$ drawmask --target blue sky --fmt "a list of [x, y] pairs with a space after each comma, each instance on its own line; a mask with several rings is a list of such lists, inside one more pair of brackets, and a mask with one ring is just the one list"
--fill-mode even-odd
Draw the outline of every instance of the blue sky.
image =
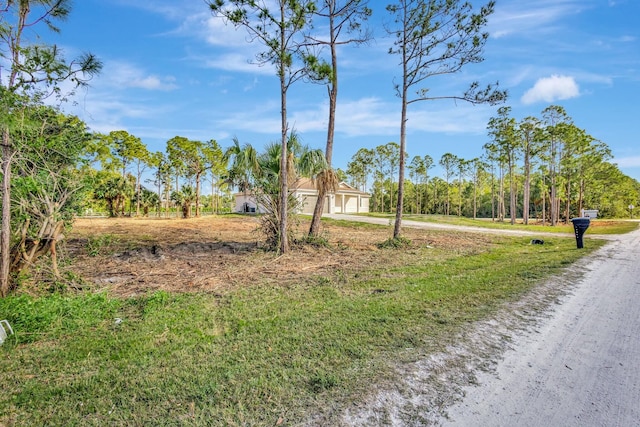
[[[89, 90], [78, 93], [75, 105], [64, 108], [84, 119], [94, 131], [106, 132], [123, 129], [141, 138], [151, 151], [164, 150], [166, 140], [178, 135], [200, 140], [216, 139], [224, 149], [236, 137], [259, 148], [279, 138], [280, 123], [278, 82], [272, 68], [249, 64], [261, 47], [247, 43], [246, 31], [223, 25], [223, 20], [211, 16], [203, 0], [76, 0], [70, 18], [61, 25], [61, 34], [40, 33], [45, 40], [58, 43], [70, 57], [89, 50], [104, 62], [103, 73], [92, 81]], [[491, 36], [486, 46], [483, 63], [470, 65], [461, 73], [425, 83], [433, 91], [448, 95], [461, 93], [470, 81], [500, 82], [500, 87], [508, 90], [512, 115], [518, 120], [531, 115], [538, 117], [548, 105], [562, 105], [577, 125], [608, 145], [623, 172], [640, 180], [640, 146], [638, 134], [640, 91], [640, 0], [498, 0], [487, 29]], [[369, 24], [376, 38], [366, 46], [340, 49], [340, 86], [333, 166], [343, 168], [358, 149], [399, 141], [399, 99], [394, 96], [393, 79], [399, 76], [398, 59], [386, 53], [392, 41], [386, 36], [381, 23], [389, 21], [385, 1], [372, 0], [369, 4], [374, 12]], [[482, 146], [488, 141], [486, 125], [490, 117], [495, 116], [498, 106], [473, 106], [446, 100], [412, 104], [409, 114], [407, 148], [409, 156], [430, 154], [437, 162], [446, 151], [467, 159], [482, 155]], [[326, 87], [298, 82], [289, 92], [289, 121], [308, 145], [319, 148], [325, 147], [327, 112]]]

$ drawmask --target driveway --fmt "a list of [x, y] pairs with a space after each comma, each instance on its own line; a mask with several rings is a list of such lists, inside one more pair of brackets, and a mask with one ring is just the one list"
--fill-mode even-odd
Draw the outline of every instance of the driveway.
[[[566, 233], [559, 233], [547, 232], [541, 233], [533, 231], [521, 230], [499, 229], [438, 223], [436, 222], [427, 222], [408, 220], [402, 218], [402, 227], [412, 228], [433, 229], [447, 230], [464, 231], [481, 233], [498, 234], [520, 236], [535, 236], [541, 238], [545, 236], [550, 236], [571, 237]], [[365, 216], [349, 214], [325, 214], [322, 216], [333, 219], [371, 223], [371, 224], [390, 225], [390, 221], [394, 221], [394, 218], [386, 218]], [[585, 238], [592, 237], [608, 240], [615, 240], [616, 236], [606, 235], [596, 235], [592, 234], [587, 231]]]

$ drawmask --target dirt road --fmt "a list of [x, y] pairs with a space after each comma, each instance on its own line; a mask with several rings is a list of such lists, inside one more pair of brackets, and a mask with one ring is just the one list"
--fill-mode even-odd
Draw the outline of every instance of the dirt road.
[[342, 418], [342, 426], [429, 426], [640, 426], [640, 230], [626, 235], [618, 236], [587, 259], [582, 260], [563, 275], [548, 282], [517, 303], [504, 309], [493, 318], [479, 323], [456, 339], [447, 352], [399, 369], [400, 382], [376, 391], [365, 403], [348, 411]]
[[576, 287], [534, 332], [516, 338], [493, 374], [483, 374], [478, 379], [479, 386], [470, 388], [461, 403], [449, 408], [449, 421], [443, 421], [442, 425], [468, 426], [640, 426], [640, 231], [636, 231], [604, 246], [585, 266], [589, 271]]

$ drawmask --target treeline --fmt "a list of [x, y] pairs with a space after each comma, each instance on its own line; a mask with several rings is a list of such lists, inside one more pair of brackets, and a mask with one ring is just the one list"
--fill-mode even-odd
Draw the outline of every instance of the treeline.
[[[103, 67], [91, 53], [66, 61], [57, 45], [43, 43], [38, 36], [38, 25], [57, 31], [56, 23], [70, 15], [71, 1], [9, 1], [0, 11], [0, 54], [5, 72], [0, 80], [0, 101], [2, 224], [0, 231], [0, 296], [7, 295], [19, 275], [42, 255], [50, 254], [57, 279], [56, 244], [73, 217], [88, 208], [103, 210], [111, 216], [161, 214], [178, 208], [183, 216], [199, 215], [206, 199], [213, 213], [224, 210], [233, 186], [270, 196], [272, 241], [281, 253], [289, 251], [289, 214], [294, 206], [290, 186], [297, 177], [307, 173], [317, 181], [320, 196], [335, 188], [336, 176], [331, 164], [337, 100], [339, 45], [367, 43], [371, 35], [364, 24], [372, 13], [364, 0], [318, 4], [312, 1], [286, 1], [271, 10], [252, 1], [205, 1], [212, 14], [248, 31], [250, 40], [259, 44], [258, 65], [272, 64], [279, 82], [281, 130], [279, 146], [260, 153], [238, 142], [224, 151], [215, 140], [195, 141], [178, 135], [167, 141], [164, 152], [150, 152], [139, 138], [124, 131], [113, 131], [106, 135], [91, 133], [83, 122], [44, 104], [44, 98], [63, 102], [68, 95], [62, 88], [85, 86]], [[400, 100], [399, 143], [357, 152], [346, 170], [351, 181], [364, 187], [372, 179], [373, 210], [396, 211], [394, 239], [399, 237], [403, 212], [438, 213], [503, 218], [541, 217], [553, 224], [574, 215], [583, 206], [600, 210], [602, 216], [623, 216], [626, 205], [638, 203], [638, 182], [624, 176], [610, 160], [608, 148], [575, 126], [560, 107], [550, 107], [538, 118], [513, 119], [506, 107], [487, 126], [492, 140], [482, 158], [464, 160], [450, 153], [439, 159], [445, 177], [432, 177], [429, 173], [434, 161], [427, 155], [406, 162], [407, 108], [419, 101], [446, 99], [492, 105], [506, 101], [506, 91], [475, 81], [453, 93], [434, 93], [426, 83], [432, 78], [460, 72], [465, 65], [482, 62], [482, 52], [489, 35], [483, 30], [494, 8], [493, 0], [475, 10], [471, 3], [457, 0], [436, 2], [402, 0], [385, 8], [392, 18], [386, 32], [395, 40], [389, 52], [399, 60], [394, 89]], [[327, 139], [323, 156], [298, 144], [287, 119], [287, 93], [292, 83], [311, 80], [327, 85], [329, 100]], [[308, 237], [318, 237], [320, 216], [325, 198], [321, 196], [317, 202]], [[202, 195], [202, 182], [211, 182], [211, 194]], [[314, 32], [322, 27], [331, 35]]]
[[[617, 218], [631, 215], [629, 205], [637, 206], [640, 199], [640, 183], [622, 173], [614, 163], [608, 146], [575, 125], [562, 106], [549, 106], [537, 117], [528, 117], [518, 120], [512, 117], [510, 107], [499, 108], [497, 116], [489, 121], [487, 128], [491, 141], [483, 147], [484, 154], [479, 158], [466, 159], [447, 152], [437, 161], [443, 171], [440, 177], [429, 172], [437, 165], [430, 155], [407, 157], [411, 159], [407, 167], [409, 179], [405, 181], [403, 212], [409, 214], [436, 214], [486, 218], [514, 223], [518, 217], [528, 224], [530, 220], [552, 225], [580, 215], [582, 209], [598, 209], [600, 217]], [[392, 142], [372, 149], [360, 149], [351, 159], [342, 175], [353, 185], [372, 193], [371, 208], [373, 212], [393, 212], [396, 208], [400, 146]]]
[[[17, 274], [32, 265], [40, 255], [52, 255], [54, 275], [58, 275], [56, 263], [56, 243], [73, 218], [91, 209], [112, 215], [166, 215], [179, 212], [185, 218], [200, 214], [204, 205], [212, 212], [229, 212], [232, 200], [230, 194], [234, 188], [263, 196], [262, 203], [273, 207], [270, 219], [277, 217], [280, 146], [272, 143], [261, 154], [248, 144], [241, 145], [238, 140], [224, 150], [214, 139], [204, 142], [177, 136], [168, 140], [164, 151], [151, 152], [139, 138], [121, 130], [106, 134], [92, 133], [82, 121], [32, 99], [4, 96], [3, 100], [12, 115], [3, 115], [12, 145], [10, 192], [12, 243], [10, 255], [11, 272]], [[437, 160], [443, 172], [441, 177], [430, 174], [436, 162], [428, 155], [410, 157], [404, 197], [404, 213], [436, 214], [491, 218], [498, 220], [530, 219], [552, 225], [579, 215], [582, 208], [598, 209], [600, 217], [627, 217], [630, 205], [639, 205], [640, 183], [624, 174], [612, 163], [609, 147], [574, 125], [562, 107], [552, 106], [543, 111], [541, 118], [528, 117], [519, 121], [511, 117], [509, 107], [501, 108], [487, 126], [491, 141], [485, 145], [483, 156], [467, 160], [448, 152]], [[392, 212], [398, 199], [399, 144], [389, 143], [372, 149], [360, 149], [349, 162], [346, 171], [337, 171], [337, 179], [346, 180], [372, 194], [371, 209], [378, 212]], [[295, 137], [288, 141], [290, 178], [305, 176], [319, 178], [327, 165], [322, 152], [301, 145]], [[211, 183], [211, 193], [202, 195], [204, 181]]]
[[[92, 198], [89, 202], [93, 210], [105, 212], [111, 217], [127, 215], [168, 215], [174, 211], [174, 207], [181, 211], [183, 217], [199, 216], [204, 205], [212, 212], [218, 213], [228, 211], [230, 186], [233, 182], [227, 179], [227, 161], [219, 144], [213, 139], [205, 142], [176, 136], [166, 142], [165, 151], [151, 152], [140, 138], [118, 129], [107, 134], [95, 134], [88, 145], [86, 156], [91, 167], [87, 172], [92, 176]], [[211, 185], [211, 192], [203, 196], [202, 189], [204, 181]]]

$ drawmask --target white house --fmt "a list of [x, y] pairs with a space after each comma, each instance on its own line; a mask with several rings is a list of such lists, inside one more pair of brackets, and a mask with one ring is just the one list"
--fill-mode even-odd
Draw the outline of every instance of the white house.
[[[324, 213], [369, 213], [369, 208], [370, 194], [359, 190], [344, 182], [340, 182], [336, 193], [327, 194], [324, 209]], [[309, 214], [313, 214], [318, 194], [318, 192], [311, 180], [307, 178], [300, 178], [291, 188], [295, 197], [301, 202], [301, 208], [297, 213]], [[249, 192], [246, 196], [243, 192], [234, 194], [235, 202], [235, 212], [263, 212], [262, 207], [258, 206], [254, 196]]]

